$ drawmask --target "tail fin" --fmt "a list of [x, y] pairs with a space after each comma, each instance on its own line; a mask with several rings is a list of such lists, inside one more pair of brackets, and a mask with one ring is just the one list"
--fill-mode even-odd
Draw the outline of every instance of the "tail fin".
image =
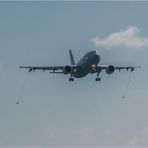
[[70, 48], [69, 53], [70, 57], [71, 65], [75, 65], [75, 63], [71, 49]]

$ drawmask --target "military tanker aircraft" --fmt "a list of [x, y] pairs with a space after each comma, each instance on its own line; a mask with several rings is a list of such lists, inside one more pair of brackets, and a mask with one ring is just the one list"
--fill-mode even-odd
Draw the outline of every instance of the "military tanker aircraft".
[[71, 49], [69, 51], [70, 60], [71, 64], [62, 66], [20, 66], [20, 68], [24, 68], [29, 69], [29, 73], [30, 72], [38, 70], [46, 71], [50, 71], [50, 73], [59, 74], [61, 74], [70, 75], [69, 80], [70, 81], [74, 81], [74, 78], [82, 78], [88, 75], [88, 74], [92, 74], [96, 73], [96, 75], [97, 75], [95, 79], [96, 81], [100, 81], [101, 79], [99, 76], [102, 70], [105, 70], [107, 74], [111, 74], [116, 70], [127, 70], [134, 71], [135, 68], [139, 68], [139, 66], [123, 66], [107, 65], [103, 65], [99, 64], [100, 62], [100, 55], [98, 51], [91, 51], [87, 53], [76, 63], [75, 62]]

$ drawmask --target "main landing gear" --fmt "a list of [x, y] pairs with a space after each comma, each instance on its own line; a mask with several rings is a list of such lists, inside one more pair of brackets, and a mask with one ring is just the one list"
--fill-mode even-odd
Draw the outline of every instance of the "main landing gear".
[[70, 82], [75, 80], [73, 79], [75, 78], [70, 77], [69, 80]]
[[72, 82], [74, 81], [73, 74], [71, 72], [70, 76], [69, 81]]
[[101, 81], [101, 78], [98, 77], [94, 80], [98, 81]]

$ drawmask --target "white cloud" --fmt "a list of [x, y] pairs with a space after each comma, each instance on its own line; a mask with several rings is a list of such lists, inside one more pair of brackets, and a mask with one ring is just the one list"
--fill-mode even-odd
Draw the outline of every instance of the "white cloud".
[[126, 145], [128, 147], [137, 147], [148, 146], [148, 126], [147, 126], [143, 129], [142, 129], [138, 135], [133, 137], [130, 139], [129, 140]]
[[142, 135], [144, 135], [148, 134], [148, 126], [146, 126], [141, 132]]
[[105, 38], [96, 37], [92, 39], [91, 38], [91, 42], [97, 47], [101, 47], [108, 48], [115, 47], [113, 48], [117, 47], [132, 48], [139, 48], [148, 47], [148, 38], [146, 37], [140, 37], [139, 34], [140, 30], [136, 27], [135, 26], [132, 26], [128, 27], [126, 29], [122, 29], [118, 32], [113, 33], [109, 35]]
[[127, 143], [127, 147], [133, 147], [137, 146], [138, 141], [137, 137], [134, 137], [130, 139]]

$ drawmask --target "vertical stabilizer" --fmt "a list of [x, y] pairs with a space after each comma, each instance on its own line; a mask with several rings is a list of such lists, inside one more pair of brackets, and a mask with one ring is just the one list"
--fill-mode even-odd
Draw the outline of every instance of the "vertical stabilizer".
[[75, 63], [71, 49], [70, 48], [69, 53], [70, 57], [71, 65], [75, 65]]

